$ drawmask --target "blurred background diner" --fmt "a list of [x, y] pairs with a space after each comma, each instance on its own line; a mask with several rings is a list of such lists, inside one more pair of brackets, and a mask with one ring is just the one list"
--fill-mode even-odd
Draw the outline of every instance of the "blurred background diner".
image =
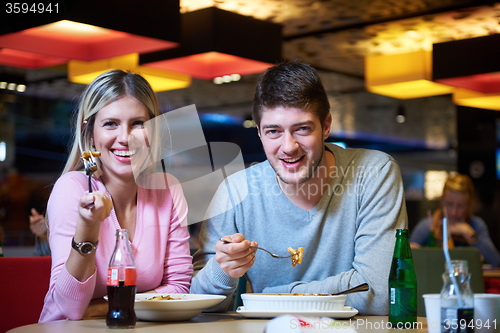
[[412, 230], [410, 241], [411, 248], [430, 247], [443, 247], [443, 219], [447, 217], [447, 224], [450, 235], [449, 242], [450, 248], [461, 247], [474, 247], [478, 249], [484, 262], [495, 267], [500, 266], [500, 253], [494, 245], [490, 237], [488, 227], [480, 217], [473, 215], [472, 211], [475, 197], [475, 190], [472, 181], [468, 175], [454, 173], [449, 176], [445, 182], [440, 200], [440, 206], [436, 211], [432, 213], [428, 210], [428, 216], [417, 224]]
[[[139, 9], [133, 0], [117, 15], [112, 3], [102, 7], [103, 19], [95, 18], [100, 27], [93, 31], [86, 25], [77, 37], [66, 37], [65, 54], [56, 54], [57, 42], [46, 39], [61, 33], [55, 22], [64, 19], [88, 23], [94, 1], [61, 1], [60, 15], [13, 15], [0, 23], [0, 225], [5, 231], [3, 246], [5, 256], [32, 256], [39, 235], [30, 228], [30, 216], [35, 216], [31, 209], [43, 215], [52, 185], [62, 170], [72, 133], [70, 125], [78, 97], [85, 87], [83, 74], [90, 74], [86, 63], [105, 59], [110, 66], [120, 66], [125, 60], [114, 62], [115, 58], [133, 54], [125, 65], [139, 72], [155, 71], [153, 76], [175, 78], [177, 82], [171, 87], [161, 86], [156, 89], [163, 113], [195, 103], [207, 142], [231, 142], [240, 146], [245, 165], [264, 160], [265, 156], [250, 116], [253, 91], [258, 76], [265, 68], [282, 59], [298, 59], [310, 64], [319, 71], [329, 98], [333, 120], [329, 141], [347, 147], [379, 149], [393, 155], [401, 167], [404, 182], [410, 232], [431, 211], [438, 210], [445, 180], [454, 172], [470, 176], [475, 190], [471, 213], [485, 220], [493, 244], [500, 249], [500, 103], [486, 104], [500, 93], [498, 79], [500, 46], [500, 1], [438, 0], [432, 2], [385, 0], [280, 0], [218, 0], [142, 1]], [[218, 73], [212, 70], [223, 66], [207, 65], [201, 67], [185, 62], [194, 58], [191, 53], [209, 52], [207, 57], [228, 53], [249, 61], [239, 73], [235, 68]], [[113, 48], [113, 54], [99, 43], [100, 34], [110, 30], [126, 32], [129, 49]], [[202, 22], [227, 27], [213, 30], [218, 45], [205, 45], [206, 36], [197, 39], [192, 36], [200, 33], [192, 22]], [[84, 52], [71, 52], [71, 45], [80, 41], [92, 42], [92, 56], [82, 59]], [[408, 84], [415, 79], [429, 87], [398, 88], [397, 84]], [[196, 249], [197, 221], [190, 221], [193, 236], [192, 249]], [[81, 28], [64, 26], [63, 31], [68, 34]], [[268, 34], [254, 34], [255, 29], [264, 29]], [[140, 41], [140, 37], [147, 37], [151, 45]], [[128, 24], [135, 19], [139, 24]]]

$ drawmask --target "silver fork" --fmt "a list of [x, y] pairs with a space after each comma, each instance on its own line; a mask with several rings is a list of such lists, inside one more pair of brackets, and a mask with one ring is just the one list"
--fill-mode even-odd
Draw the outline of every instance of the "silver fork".
[[[92, 193], [91, 178], [92, 174], [96, 171], [97, 171], [97, 164], [95, 161], [94, 157], [90, 151], [90, 153], [88, 159], [83, 157], [82, 157], [86, 174], [88, 177], [88, 189], [89, 187], [88, 193]], [[91, 209], [94, 207], [94, 203], [93, 203], [89, 205], [88, 204], [87, 209]]]
[[93, 173], [97, 170], [97, 166], [95, 162], [94, 161], [90, 161], [84, 160], [84, 165], [86, 173], [86, 174], [88, 177], [88, 185], [89, 189], [88, 192], [90, 193], [92, 192], [91, 181], [91, 177]]
[[92, 191], [91, 182], [91, 177], [94, 172], [97, 171], [97, 164], [95, 160], [94, 156], [100, 156], [100, 152], [98, 152], [87, 151], [82, 154], [82, 159], [83, 161], [86, 174], [88, 177], [89, 193], [93, 192]]
[[[258, 249], [266, 252], [272, 256], [272, 257], [277, 258], [289, 258], [293, 256], [293, 254], [291, 254], [287, 256], [280, 256], [273, 253], [263, 248], [255, 246], [249, 246], [252, 248]], [[219, 240], [226, 244], [232, 243], [234, 243], [225, 239], [222, 238]]]

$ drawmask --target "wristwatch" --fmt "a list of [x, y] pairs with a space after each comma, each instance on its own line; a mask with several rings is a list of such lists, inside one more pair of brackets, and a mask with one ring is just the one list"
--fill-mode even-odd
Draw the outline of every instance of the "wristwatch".
[[78, 243], [75, 242], [74, 238], [72, 238], [72, 247], [78, 252], [83, 255], [88, 255], [95, 251], [98, 245], [98, 241], [95, 243], [90, 242], [86, 241]]

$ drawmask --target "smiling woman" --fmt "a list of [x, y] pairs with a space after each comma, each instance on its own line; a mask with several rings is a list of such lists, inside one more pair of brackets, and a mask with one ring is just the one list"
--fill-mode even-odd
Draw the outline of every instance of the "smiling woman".
[[[136, 184], [131, 161], [142, 147], [129, 145], [129, 138], [133, 132], [139, 137], [147, 131], [145, 123], [159, 114], [156, 96], [147, 81], [139, 75], [119, 70], [113, 70], [100, 76], [86, 88], [81, 98], [77, 117], [75, 138], [71, 152], [63, 173], [56, 183], [50, 197], [47, 209], [52, 260], [51, 284], [40, 319], [41, 322], [62, 319], [79, 319], [107, 314], [107, 305], [102, 298], [106, 293], [107, 266], [114, 247], [115, 229], [128, 229], [133, 253], [137, 268], [137, 292], [185, 293], [189, 291], [192, 268], [186, 219], [187, 205], [181, 189], [176, 179], [170, 175], [161, 175], [161, 179], [166, 181], [163, 189], [149, 189], [140, 187]], [[88, 186], [80, 154], [87, 151], [100, 151], [98, 172], [93, 173], [90, 185], [93, 193], [87, 193]], [[92, 243], [91, 252], [81, 252], [78, 247], [71, 247], [72, 243]]]
[[93, 141], [93, 145], [97, 151], [103, 152], [100, 158], [104, 178], [113, 177], [133, 177], [131, 163], [131, 159], [137, 150], [130, 150], [128, 142], [131, 132], [136, 129], [143, 129], [146, 121], [150, 118], [146, 106], [134, 97], [130, 96], [126, 96], [108, 104], [97, 113], [94, 126]]

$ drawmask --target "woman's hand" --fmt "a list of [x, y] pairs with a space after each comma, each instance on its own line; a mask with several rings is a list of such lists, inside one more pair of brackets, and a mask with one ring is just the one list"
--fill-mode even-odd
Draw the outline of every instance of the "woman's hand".
[[463, 238], [468, 244], [472, 244], [476, 242], [477, 240], [477, 235], [475, 231], [468, 222], [458, 222], [448, 226], [451, 233], [453, 237], [457, 236]]
[[257, 250], [249, 247], [258, 245], [256, 241], [249, 242], [241, 233], [231, 235], [222, 237], [232, 243], [225, 243], [222, 241], [217, 242], [216, 247], [216, 254], [215, 258], [222, 270], [230, 276], [235, 278], [243, 276], [246, 272], [249, 269], [253, 266], [255, 259], [255, 251]]
[[[105, 192], [99, 191], [94, 192], [85, 194], [80, 200], [80, 205], [79, 209], [80, 215], [83, 221], [90, 224], [95, 223], [100, 223], [106, 219], [110, 215], [113, 205], [111, 200]], [[91, 206], [93, 203], [93, 207]]]
[[[112, 201], [107, 194], [101, 191], [96, 191], [82, 196], [79, 203], [79, 213], [74, 236], [74, 241], [77, 243], [85, 241], [95, 243], [99, 240], [99, 232], [101, 223], [109, 216], [113, 206]], [[74, 250], [72, 250], [66, 263], [66, 267], [69, 273], [78, 280], [82, 282], [89, 278], [95, 271], [95, 252], [89, 255], [83, 255]], [[90, 203], [94, 205], [89, 207]]]
[[85, 312], [82, 319], [85, 320], [104, 318], [106, 317], [108, 310], [108, 304], [106, 300], [102, 299], [93, 299], [90, 303]]
[[411, 242], [410, 244], [410, 248], [413, 249], [417, 249], [421, 248], [420, 244], [419, 244], [415, 242]]
[[31, 209], [31, 214], [29, 218], [30, 225], [30, 229], [32, 233], [39, 237], [41, 241], [45, 241], [47, 238], [47, 225], [46, 227], [44, 216], [38, 213], [38, 211], [34, 208]]

